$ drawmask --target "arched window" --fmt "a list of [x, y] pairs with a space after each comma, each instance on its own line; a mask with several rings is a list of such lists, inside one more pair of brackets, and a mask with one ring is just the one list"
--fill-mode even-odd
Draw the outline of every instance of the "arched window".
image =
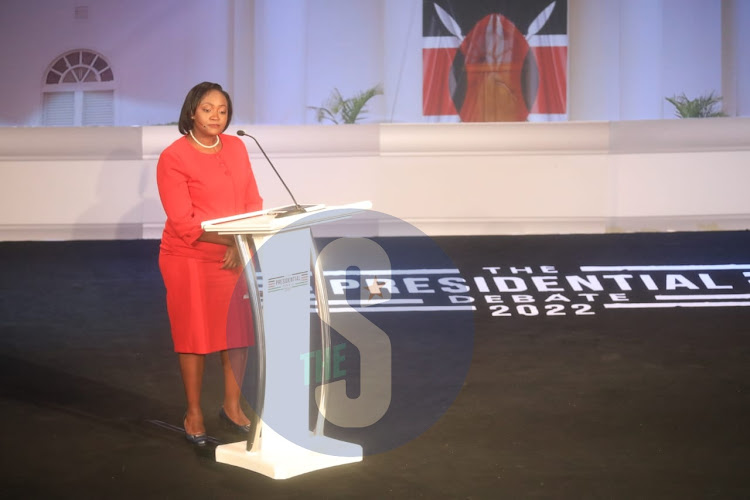
[[65, 126], [114, 125], [114, 73], [108, 62], [102, 55], [90, 50], [81, 49], [67, 52], [56, 59], [47, 69], [44, 76], [43, 107], [43, 126]]

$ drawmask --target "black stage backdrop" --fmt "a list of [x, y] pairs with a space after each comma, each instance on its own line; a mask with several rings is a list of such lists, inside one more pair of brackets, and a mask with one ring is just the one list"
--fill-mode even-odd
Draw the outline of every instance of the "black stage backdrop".
[[[474, 307], [473, 355], [465, 383], [446, 413], [419, 437], [390, 451], [367, 456], [363, 462], [278, 481], [213, 461], [212, 449], [195, 452], [179, 433], [184, 401], [164, 304], [164, 290], [157, 267], [157, 241], [0, 242], [0, 406], [3, 440], [1, 493], [4, 498], [533, 498], [750, 498], [747, 465], [750, 461], [750, 308], [750, 235], [746, 232], [697, 233], [434, 238], [460, 271], [465, 287], [430, 282], [436, 303]], [[209, 357], [204, 390], [207, 430], [220, 442], [231, 440], [220, 426], [216, 413], [221, 403], [221, 381], [218, 357]], [[411, 315], [441, 312], [388, 312], [406, 323]]]

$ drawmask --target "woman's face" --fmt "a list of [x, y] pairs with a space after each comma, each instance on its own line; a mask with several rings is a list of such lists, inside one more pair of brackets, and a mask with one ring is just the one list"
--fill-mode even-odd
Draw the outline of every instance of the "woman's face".
[[227, 101], [223, 93], [217, 90], [211, 90], [203, 96], [193, 115], [193, 132], [197, 135], [214, 137], [223, 132], [227, 125], [228, 112]]

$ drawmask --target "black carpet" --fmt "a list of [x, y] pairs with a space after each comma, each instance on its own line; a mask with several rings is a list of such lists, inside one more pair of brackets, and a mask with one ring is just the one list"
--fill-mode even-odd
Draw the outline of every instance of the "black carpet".
[[[464, 386], [444, 416], [419, 437], [391, 451], [366, 456], [361, 463], [327, 469], [280, 481], [215, 462], [211, 448], [196, 452], [178, 431], [185, 404], [164, 303], [164, 290], [157, 267], [157, 241], [0, 242], [0, 411], [3, 434], [1, 498], [378, 498], [525, 498], [579, 499], [750, 498], [750, 286], [750, 235], [746, 232], [709, 232], [705, 233], [435, 238], [470, 285], [463, 300], [476, 306], [473, 357]], [[210, 357], [203, 391], [208, 432], [220, 442], [235, 441], [219, 424], [222, 384], [218, 356]]]

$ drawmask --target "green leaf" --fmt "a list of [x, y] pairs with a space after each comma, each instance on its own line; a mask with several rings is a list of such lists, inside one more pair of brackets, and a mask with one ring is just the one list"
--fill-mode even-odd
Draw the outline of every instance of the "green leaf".
[[723, 117], [728, 116], [716, 107], [722, 102], [722, 97], [716, 96], [712, 92], [705, 96], [700, 96], [694, 99], [688, 98], [684, 93], [678, 96], [664, 98], [675, 107], [675, 115], [681, 118]]
[[322, 107], [317, 107], [309, 106], [310, 109], [316, 110], [316, 118], [318, 122], [328, 120], [336, 124], [342, 123], [351, 124], [355, 123], [366, 115], [366, 105], [374, 96], [383, 94], [382, 88], [379, 84], [371, 88], [360, 92], [354, 96], [349, 98], [344, 98], [340, 91], [336, 87], [332, 90], [331, 94]]

